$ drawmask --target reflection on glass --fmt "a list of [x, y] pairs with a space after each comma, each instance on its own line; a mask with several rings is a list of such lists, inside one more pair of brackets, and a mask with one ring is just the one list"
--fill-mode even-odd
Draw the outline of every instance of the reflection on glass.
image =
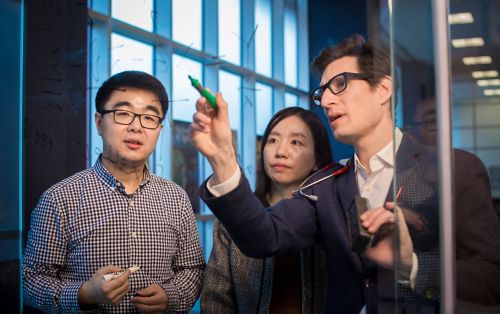
[[202, 2], [201, 0], [192, 0], [188, 1], [184, 0], [172, 0], [172, 35], [174, 40], [195, 49], [200, 50], [202, 49], [202, 16], [201, 12]]
[[485, 105], [476, 107], [474, 116], [476, 124], [486, 127], [488, 126], [497, 128], [499, 127], [500, 117], [500, 102], [493, 102]]
[[455, 130], [453, 131], [452, 144], [453, 147], [473, 152], [474, 142], [474, 135], [472, 130], [462, 130], [458, 129], [460, 130]]
[[285, 107], [289, 107], [298, 106], [298, 96], [290, 93], [285, 93]]
[[[500, 32], [497, 27], [500, 19], [497, 13], [500, 9], [500, 1], [479, 0], [474, 2], [453, 0], [449, 4], [451, 14], [457, 17], [466, 17], [466, 12], [469, 16], [468, 24], [454, 24], [450, 26], [452, 70], [453, 124], [453, 140], [454, 146], [466, 149], [476, 154], [484, 163], [489, 172], [492, 183], [492, 193], [494, 198], [500, 198], [500, 189], [493, 182], [494, 171], [489, 169], [497, 169], [500, 165], [500, 140], [500, 113], [500, 90], [496, 90], [500, 84], [498, 77], [500, 70], [498, 63], [499, 57], [498, 50], [500, 46]], [[474, 44], [474, 40], [479, 47], [457, 48], [457, 44]], [[469, 37], [469, 42], [462, 40]]]
[[127, 70], [137, 70], [152, 74], [153, 70], [153, 65], [152, 61], [153, 57], [153, 50], [152, 46], [146, 44], [121, 35], [114, 33], [111, 36], [111, 76], [119, 72]]
[[414, 112], [411, 117], [411, 119], [407, 122], [408, 126], [408, 130], [410, 134], [416, 138], [420, 143], [425, 145], [436, 146], [437, 142], [436, 123], [436, 104], [434, 98], [427, 98], [417, 103]]
[[285, 1], [284, 20], [284, 45], [285, 77], [285, 83], [292, 86], [297, 86], [297, 64], [298, 66], [297, 51], [298, 48], [297, 43], [297, 36], [298, 32], [297, 25], [297, 16], [295, 2], [291, 0], [287, 0], [289, 1]]
[[[433, 23], [446, 22], [447, 15], [440, 16], [438, 21], [433, 21], [433, 3], [407, 0], [398, 0], [395, 4], [392, 19], [394, 56], [393, 65], [398, 65], [401, 72], [400, 103], [404, 108], [404, 125], [409, 134], [416, 140], [419, 157], [402, 158], [401, 151], [408, 151], [408, 140], [404, 138], [396, 154], [395, 175], [396, 191], [401, 190], [397, 203], [401, 209], [409, 229], [414, 251], [418, 259], [417, 282], [414, 290], [427, 304], [427, 308], [431, 311], [447, 305], [447, 295], [456, 296], [456, 313], [497, 313], [500, 309], [500, 286], [494, 277], [500, 278], [500, 224], [489, 194], [496, 191], [493, 179], [500, 154], [500, 127], [496, 117], [500, 107], [482, 94], [483, 89], [489, 87], [478, 85], [477, 80], [497, 75], [498, 68], [485, 57], [495, 50], [491, 37], [483, 30], [490, 29], [488, 17], [482, 15], [486, 12], [498, 12], [491, 1], [450, 1], [450, 13], [471, 12], [475, 20], [467, 24], [451, 25], [449, 47], [450, 55], [452, 90], [450, 96], [453, 109], [453, 117], [439, 117], [440, 108], [435, 104], [439, 94], [447, 91], [446, 85], [436, 89], [436, 81], [443, 73], [436, 77], [435, 68], [438, 62], [448, 62], [442, 54], [434, 55], [435, 46], [439, 47], [433, 29]], [[405, 298], [407, 292], [397, 286], [398, 312], [407, 311], [413, 307], [412, 301]], [[446, 125], [439, 125], [440, 118], [453, 118], [452, 136], [454, 149], [449, 152], [444, 144], [451, 135], [447, 133]], [[440, 232], [446, 235], [447, 230], [454, 230], [454, 255], [449, 254], [450, 247], [439, 243]], [[450, 164], [439, 166], [438, 157], [450, 154], [453, 161], [451, 165], [452, 176], [443, 176]], [[454, 269], [455, 281], [451, 287], [442, 285], [444, 277], [450, 269]], [[468, 41], [458, 39], [482, 37], [481, 46], [464, 48]], [[453, 264], [441, 269], [440, 263], [451, 256]], [[440, 190], [440, 182], [444, 182], [451, 190]], [[453, 214], [453, 220], [446, 218], [440, 223], [439, 217]], [[426, 312], [426, 304], [419, 303], [420, 311]], [[446, 205], [453, 196], [454, 209]], [[411, 159], [420, 160], [419, 164], [410, 164]], [[487, 170], [492, 183], [490, 187]], [[445, 206], [440, 206], [441, 198]], [[418, 33], [411, 32], [418, 29]]]
[[241, 77], [237, 75], [224, 71], [219, 71], [219, 89], [222, 93], [228, 105], [229, 114], [229, 118], [231, 122], [231, 126], [232, 130], [239, 131], [241, 123], [240, 122], [241, 100]]
[[256, 99], [256, 113], [255, 111], [256, 119], [256, 135], [262, 136], [268, 123], [272, 116], [273, 109], [272, 96], [272, 88], [266, 84], [256, 83], [255, 87], [256, 91], [255, 97]]
[[175, 54], [172, 57], [172, 95], [171, 100], [172, 116], [173, 120], [192, 122], [192, 117], [195, 111], [195, 102], [200, 96], [198, 92], [192, 87], [188, 78], [188, 74], [203, 82], [202, 71], [202, 67], [200, 63]]
[[153, 31], [153, 0], [112, 0], [112, 4], [111, 13], [112, 17], [123, 21], [127, 23], [144, 29], [148, 31]]
[[[420, 272], [416, 272], [416, 279], [422, 287], [413, 289], [398, 282], [398, 273], [408, 273], [398, 258], [395, 274], [396, 284], [395, 297], [400, 300], [395, 306], [400, 312], [412, 306], [408, 295], [417, 295], [429, 304], [421, 307], [425, 311], [439, 305], [440, 287], [433, 281], [440, 275], [439, 246], [439, 215], [440, 211], [439, 200], [440, 194], [436, 150], [430, 148], [418, 156], [405, 157], [410, 148], [421, 150], [421, 144], [435, 145], [436, 140], [435, 121], [435, 107], [433, 101], [435, 95], [434, 62], [432, 52], [432, 36], [422, 43], [417, 41], [421, 38], [407, 36], [408, 28], [418, 28], [422, 30], [422, 36], [431, 36], [432, 22], [430, 3], [417, 3], [404, 0], [397, 2], [398, 7], [392, 17], [394, 36], [394, 58], [392, 62], [393, 70], [398, 76], [399, 90], [393, 90], [398, 99], [395, 116], [398, 120], [397, 126], [404, 126], [403, 139], [395, 151], [395, 168], [392, 187], [397, 204], [403, 215], [397, 218], [400, 223], [404, 220], [408, 228], [413, 246], [413, 252], [419, 261]], [[411, 58], [405, 58], [404, 49], [411, 50]], [[405, 21], [410, 21], [412, 25], [406, 26]], [[412, 142], [410, 135], [419, 142]], [[395, 237], [393, 241], [397, 242], [401, 238]], [[405, 253], [398, 251], [398, 257]], [[413, 14], [418, 17], [409, 19]], [[397, 82], [393, 79], [393, 88]]]
[[240, 64], [241, 52], [241, 43], [240, 10], [240, 0], [219, 0], [218, 7], [218, 18], [219, 40], [219, 51], [218, 53], [221, 58], [235, 64]]
[[271, 38], [271, 0], [256, 0], [255, 5], [255, 24], [256, 28], [255, 39], [255, 70], [259, 73], [270, 77], [272, 74], [272, 68], [271, 61], [272, 53], [271, 49], [272, 45]]

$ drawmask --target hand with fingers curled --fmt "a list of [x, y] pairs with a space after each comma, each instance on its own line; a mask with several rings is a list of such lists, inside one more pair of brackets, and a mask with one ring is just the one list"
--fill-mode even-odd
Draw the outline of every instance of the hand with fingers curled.
[[[362, 224], [370, 234], [375, 236], [377, 240], [366, 250], [365, 255], [381, 266], [388, 269], [393, 269], [396, 261], [398, 264], [398, 269], [407, 269], [411, 270], [413, 263], [413, 255], [414, 251], [413, 244], [402, 209], [394, 205], [394, 202], [386, 202], [385, 206], [366, 211], [360, 218]], [[397, 226], [399, 241], [399, 249], [394, 253], [395, 229], [395, 223]]]
[[220, 92], [216, 94], [217, 112], [208, 106], [206, 98], [200, 97], [196, 103], [196, 111], [193, 116], [193, 121], [190, 126], [190, 134], [191, 140], [196, 149], [206, 157], [214, 169], [214, 180], [216, 184], [225, 181], [233, 174], [237, 167], [236, 155], [234, 150], [228, 112], [228, 105], [223, 98]]
[[162, 313], [167, 308], [168, 304], [168, 296], [165, 290], [161, 286], [157, 284], [153, 284], [144, 289], [138, 291], [134, 297], [130, 300], [141, 313]]
[[121, 276], [109, 281], [105, 280], [104, 275], [113, 272], [123, 271], [120, 267], [109, 265], [97, 270], [94, 274], [91, 279], [87, 281], [80, 287], [78, 297], [79, 303], [81, 306], [85, 306], [97, 304], [118, 304], [129, 291], [129, 280], [130, 270], [125, 270]]

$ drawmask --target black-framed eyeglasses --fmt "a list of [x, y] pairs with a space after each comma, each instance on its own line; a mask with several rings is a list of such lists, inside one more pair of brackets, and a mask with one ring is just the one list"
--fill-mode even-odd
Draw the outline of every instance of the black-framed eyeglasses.
[[421, 121], [417, 121], [413, 124], [416, 126], [422, 126], [428, 131], [436, 131], [436, 118], [428, 118], [426, 119]]
[[148, 129], [156, 129], [160, 124], [164, 118], [155, 115], [147, 114], [138, 114], [130, 111], [124, 110], [112, 109], [114, 110], [103, 110], [97, 111], [103, 115], [109, 113], [113, 113], [113, 119], [115, 123], [125, 125], [130, 125], [134, 120], [137, 116], [139, 119], [139, 121], [142, 127]]
[[373, 77], [369, 75], [361, 73], [343, 72], [338, 74], [333, 77], [325, 84], [315, 89], [311, 94], [311, 99], [314, 104], [320, 106], [321, 104], [321, 99], [326, 88], [327, 88], [335, 95], [340, 93], [346, 89], [349, 79], [358, 79], [367, 80]]

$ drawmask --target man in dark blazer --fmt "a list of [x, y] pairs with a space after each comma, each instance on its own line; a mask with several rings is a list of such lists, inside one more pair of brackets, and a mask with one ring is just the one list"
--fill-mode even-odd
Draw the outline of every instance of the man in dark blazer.
[[[321, 74], [321, 86], [312, 93], [313, 101], [322, 106], [337, 140], [354, 146], [356, 154], [346, 165], [325, 169], [312, 176], [294, 198], [280, 202], [268, 210], [264, 210], [260, 202], [253, 196], [249, 184], [237, 164], [232, 143], [226, 104], [221, 95], [217, 93], [218, 112], [205, 109], [205, 98], [198, 100], [191, 131], [192, 142], [208, 159], [215, 174], [201, 186], [201, 196], [224, 225], [242, 252], [253, 257], [266, 257], [311, 246], [319, 239], [323, 240], [327, 256], [329, 284], [326, 312], [343, 313], [431, 312], [439, 310], [439, 232], [438, 228], [439, 204], [436, 149], [421, 145], [411, 137], [394, 128], [390, 106], [393, 82], [390, 76], [390, 59], [385, 53], [377, 50], [357, 34], [334, 46], [325, 48], [313, 63], [313, 68]], [[487, 305], [500, 303], [500, 222], [492, 207], [488, 178], [483, 165], [474, 155], [461, 151], [455, 151], [456, 255], [457, 261], [458, 297]], [[367, 249], [354, 251], [352, 247], [360, 238], [357, 231], [361, 224], [372, 239]], [[358, 218], [357, 195], [368, 199], [368, 210]]]

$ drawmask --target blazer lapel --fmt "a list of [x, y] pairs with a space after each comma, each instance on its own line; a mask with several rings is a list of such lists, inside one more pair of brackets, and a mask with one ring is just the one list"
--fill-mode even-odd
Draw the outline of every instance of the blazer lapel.
[[[396, 154], [396, 161], [394, 171], [395, 169], [396, 187], [397, 190], [402, 189], [403, 192], [405, 188], [402, 184], [403, 178], [408, 176], [410, 172], [414, 172], [418, 165], [418, 156], [420, 153], [418, 145], [415, 140], [405, 133], [403, 133], [403, 137], [399, 148]], [[394, 199], [394, 181], [392, 181], [386, 198], [386, 202], [392, 202]]]
[[[338, 177], [338, 194], [340, 202], [344, 215], [346, 215], [347, 211], [353, 208], [355, 209], [355, 206], [353, 206], [354, 198], [358, 193], [358, 189], [356, 180], [355, 175], [354, 166], [351, 158], [348, 163], [349, 169], [347, 173]], [[347, 216], [344, 217], [347, 219]]]

